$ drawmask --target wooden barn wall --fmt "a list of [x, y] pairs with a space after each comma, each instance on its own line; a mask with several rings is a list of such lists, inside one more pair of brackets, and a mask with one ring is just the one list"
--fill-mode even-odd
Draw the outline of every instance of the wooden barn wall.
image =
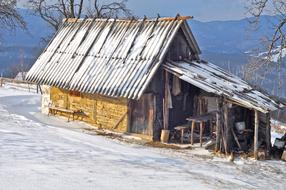
[[[50, 92], [51, 100], [54, 106], [76, 111], [81, 110], [87, 115], [82, 119], [87, 122], [95, 125], [101, 128], [109, 129], [122, 132], [126, 132], [128, 124], [128, 116], [127, 112], [128, 108], [128, 103], [127, 99], [119, 98], [113, 98], [99, 95], [95, 95], [69, 91], [62, 89], [51, 87]], [[119, 122], [118, 127], [116, 124]]]
[[193, 60], [194, 56], [191, 49], [188, 44], [184, 35], [182, 29], [180, 29], [175, 37], [173, 42], [170, 47], [170, 49], [167, 55], [167, 59], [169, 59], [173, 61], [177, 61], [187, 59]]
[[132, 109], [131, 116], [132, 118], [131, 123], [130, 132], [138, 134], [144, 134], [142, 135], [152, 136], [153, 134], [153, 129], [155, 118], [155, 109], [156, 111], [155, 102], [155, 97], [153, 93], [144, 93], [140, 99], [141, 100], [135, 101], [132, 104]]
[[163, 109], [163, 87], [162, 89], [163, 84], [162, 69], [160, 68], [147, 88], [140, 100], [136, 101], [132, 101], [132, 105], [131, 132], [139, 133], [147, 135], [152, 136], [155, 141], [160, 139], [161, 130], [163, 127], [162, 111]]

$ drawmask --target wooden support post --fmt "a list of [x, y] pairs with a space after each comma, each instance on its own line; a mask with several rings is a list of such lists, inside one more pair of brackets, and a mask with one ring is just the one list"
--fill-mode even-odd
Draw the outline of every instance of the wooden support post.
[[169, 91], [168, 93], [169, 85], [169, 73], [167, 71], [163, 71], [165, 72], [164, 75], [164, 91], [163, 108], [163, 122], [164, 120], [163, 126], [164, 124], [164, 130], [168, 130], [169, 126], [168, 127], [169, 121]]
[[202, 141], [203, 133], [204, 123], [202, 122], [200, 122], [200, 147], [202, 147]]
[[193, 145], [194, 141], [194, 133], [195, 125], [195, 121], [192, 121], [191, 134], [191, 145]]
[[227, 102], [224, 106], [224, 123], [225, 127], [223, 128], [225, 128], [224, 132], [225, 146], [225, 153], [228, 154], [230, 153], [231, 133], [230, 127], [231, 127], [229, 115], [229, 106]]
[[267, 113], [266, 116], [266, 157], [269, 157], [270, 156], [271, 146], [271, 132], [270, 117], [270, 113]]
[[185, 143], [184, 142], [184, 129], [181, 129], [181, 144]]
[[222, 106], [222, 102], [221, 98], [218, 98], [217, 100], [217, 104], [218, 110], [216, 114], [216, 139], [215, 152], [216, 152], [220, 149], [221, 139], [221, 126], [222, 122], [221, 122]]
[[221, 128], [220, 130], [221, 125], [220, 127], [221, 123], [220, 118], [220, 114], [218, 111], [216, 114], [216, 140], [215, 151], [216, 153], [219, 149], [220, 143], [220, 134]]
[[227, 102], [224, 102], [223, 109], [223, 123], [224, 127], [222, 135], [223, 141], [224, 141], [225, 151], [226, 154], [231, 154], [233, 145], [232, 147], [233, 140], [232, 135], [231, 128], [233, 128], [234, 124], [234, 118], [233, 113], [232, 104]]
[[256, 109], [255, 111], [255, 121], [254, 136], [254, 157], [257, 161], [258, 157], [258, 137], [259, 121], [259, 113]]
[[132, 122], [131, 118], [132, 120], [132, 100], [130, 100], [128, 101], [128, 105], [127, 110], [128, 108], [127, 113], [127, 118], [128, 116], [127, 121], [127, 132], [131, 133], [133, 131], [131, 129], [132, 125], [131, 127]]

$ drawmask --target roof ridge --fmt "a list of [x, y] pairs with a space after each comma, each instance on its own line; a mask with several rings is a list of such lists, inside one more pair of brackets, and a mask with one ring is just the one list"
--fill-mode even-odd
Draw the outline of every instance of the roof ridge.
[[[195, 18], [192, 16], [177, 16], [175, 17], [168, 17], [152, 18], [148, 18], [144, 20], [147, 21], [156, 21], [156, 19], [160, 21], [167, 21], [182, 20], [186, 20]], [[95, 20], [101, 21], [99, 20], [103, 20], [105, 21], [107, 19], [110, 21], [111, 21], [115, 20], [119, 22], [120, 21], [126, 21], [128, 22], [133, 20], [134, 21], [134, 18], [124, 18], [118, 19], [114, 18], [98, 18]], [[66, 18], [62, 20], [64, 21], [63, 22], [73, 23], [76, 22], [81, 22], [85, 20], [81, 18], [80, 19], [76, 18]], [[91, 21], [95, 18], [86, 18], [85, 21]], [[135, 21], [143, 21], [144, 19], [145, 18], [140, 18], [136, 20]]]

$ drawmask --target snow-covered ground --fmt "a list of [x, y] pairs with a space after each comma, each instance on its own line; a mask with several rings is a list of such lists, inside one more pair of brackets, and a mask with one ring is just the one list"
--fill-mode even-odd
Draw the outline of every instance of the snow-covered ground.
[[51, 189], [71, 190], [102, 189], [276, 189], [286, 189], [286, 163], [281, 161], [256, 161], [239, 159], [231, 162], [218, 158], [207, 158], [194, 156], [191, 150], [174, 150], [158, 149], [112, 140], [105, 137], [86, 134], [72, 128], [67, 128], [66, 120], [40, 115], [39, 110], [40, 96], [12, 89], [0, 88], [0, 189], [11, 190], [40, 190]]

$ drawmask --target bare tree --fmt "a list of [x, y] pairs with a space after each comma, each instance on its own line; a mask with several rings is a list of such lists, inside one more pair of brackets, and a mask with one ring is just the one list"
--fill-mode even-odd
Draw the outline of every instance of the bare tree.
[[54, 1], [46, 0], [29, 0], [29, 7], [33, 9], [35, 14], [39, 15], [40, 17], [56, 30], [57, 30], [61, 23], [64, 18], [80, 18], [82, 13], [83, 5], [84, 0], [58, 0]]
[[118, 1], [114, 0], [114, 1], [108, 3], [105, 1], [99, 2], [99, 0], [57, 0], [53, 1], [47, 0], [29, 0], [29, 5], [34, 11], [34, 13], [39, 15], [44, 20], [49, 24], [57, 31], [64, 18], [81, 18], [84, 14], [90, 17], [102, 18], [111, 17], [122, 16], [120, 15], [126, 16], [130, 16], [131, 12], [126, 6], [126, 0]]
[[272, 22], [273, 28], [273, 32], [271, 37], [265, 37], [263, 41], [267, 44], [268, 50], [266, 57], [256, 57], [251, 60], [245, 68], [248, 76], [247, 79], [250, 76], [255, 77], [256, 81], [260, 81], [260, 87], [264, 80], [268, 78], [266, 75], [273, 77], [273, 76], [277, 77], [275, 81], [272, 80], [274, 90], [272, 91], [278, 96], [278, 92], [282, 90], [283, 84], [283, 80], [281, 77], [281, 64], [283, 64], [282, 59], [284, 53], [286, 49], [286, 13], [286, 0], [247, 0], [247, 11], [255, 18], [250, 22], [258, 27], [262, 16], [263, 15], [275, 15], [277, 21]]
[[127, 8], [126, 4], [127, 0], [117, 1], [109, 3], [103, 3], [98, 0], [93, 0], [92, 2], [91, 0], [92, 6], [86, 10], [89, 17], [104, 18], [109, 18], [116, 17], [120, 16], [130, 18], [128, 17], [132, 17], [132, 13], [130, 9]]
[[286, 47], [286, 38], [285, 34], [286, 30], [286, 0], [248, 0], [248, 11], [255, 19], [251, 22], [255, 24], [259, 23], [260, 19], [263, 14], [267, 14], [274, 15], [277, 17], [278, 23], [275, 24], [273, 28], [273, 34], [269, 41], [270, 42], [268, 47], [269, 59], [271, 56], [271, 54], [274, 49], [279, 45], [281, 50]]
[[16, 28], [17, 27], [26, 28], [26, 24], [22, 17], [17, 11], [16, 7], [17, 1], [15, 0], [0, 0], [0, 23], [1, 27], [5, 29], [12, 30]]

